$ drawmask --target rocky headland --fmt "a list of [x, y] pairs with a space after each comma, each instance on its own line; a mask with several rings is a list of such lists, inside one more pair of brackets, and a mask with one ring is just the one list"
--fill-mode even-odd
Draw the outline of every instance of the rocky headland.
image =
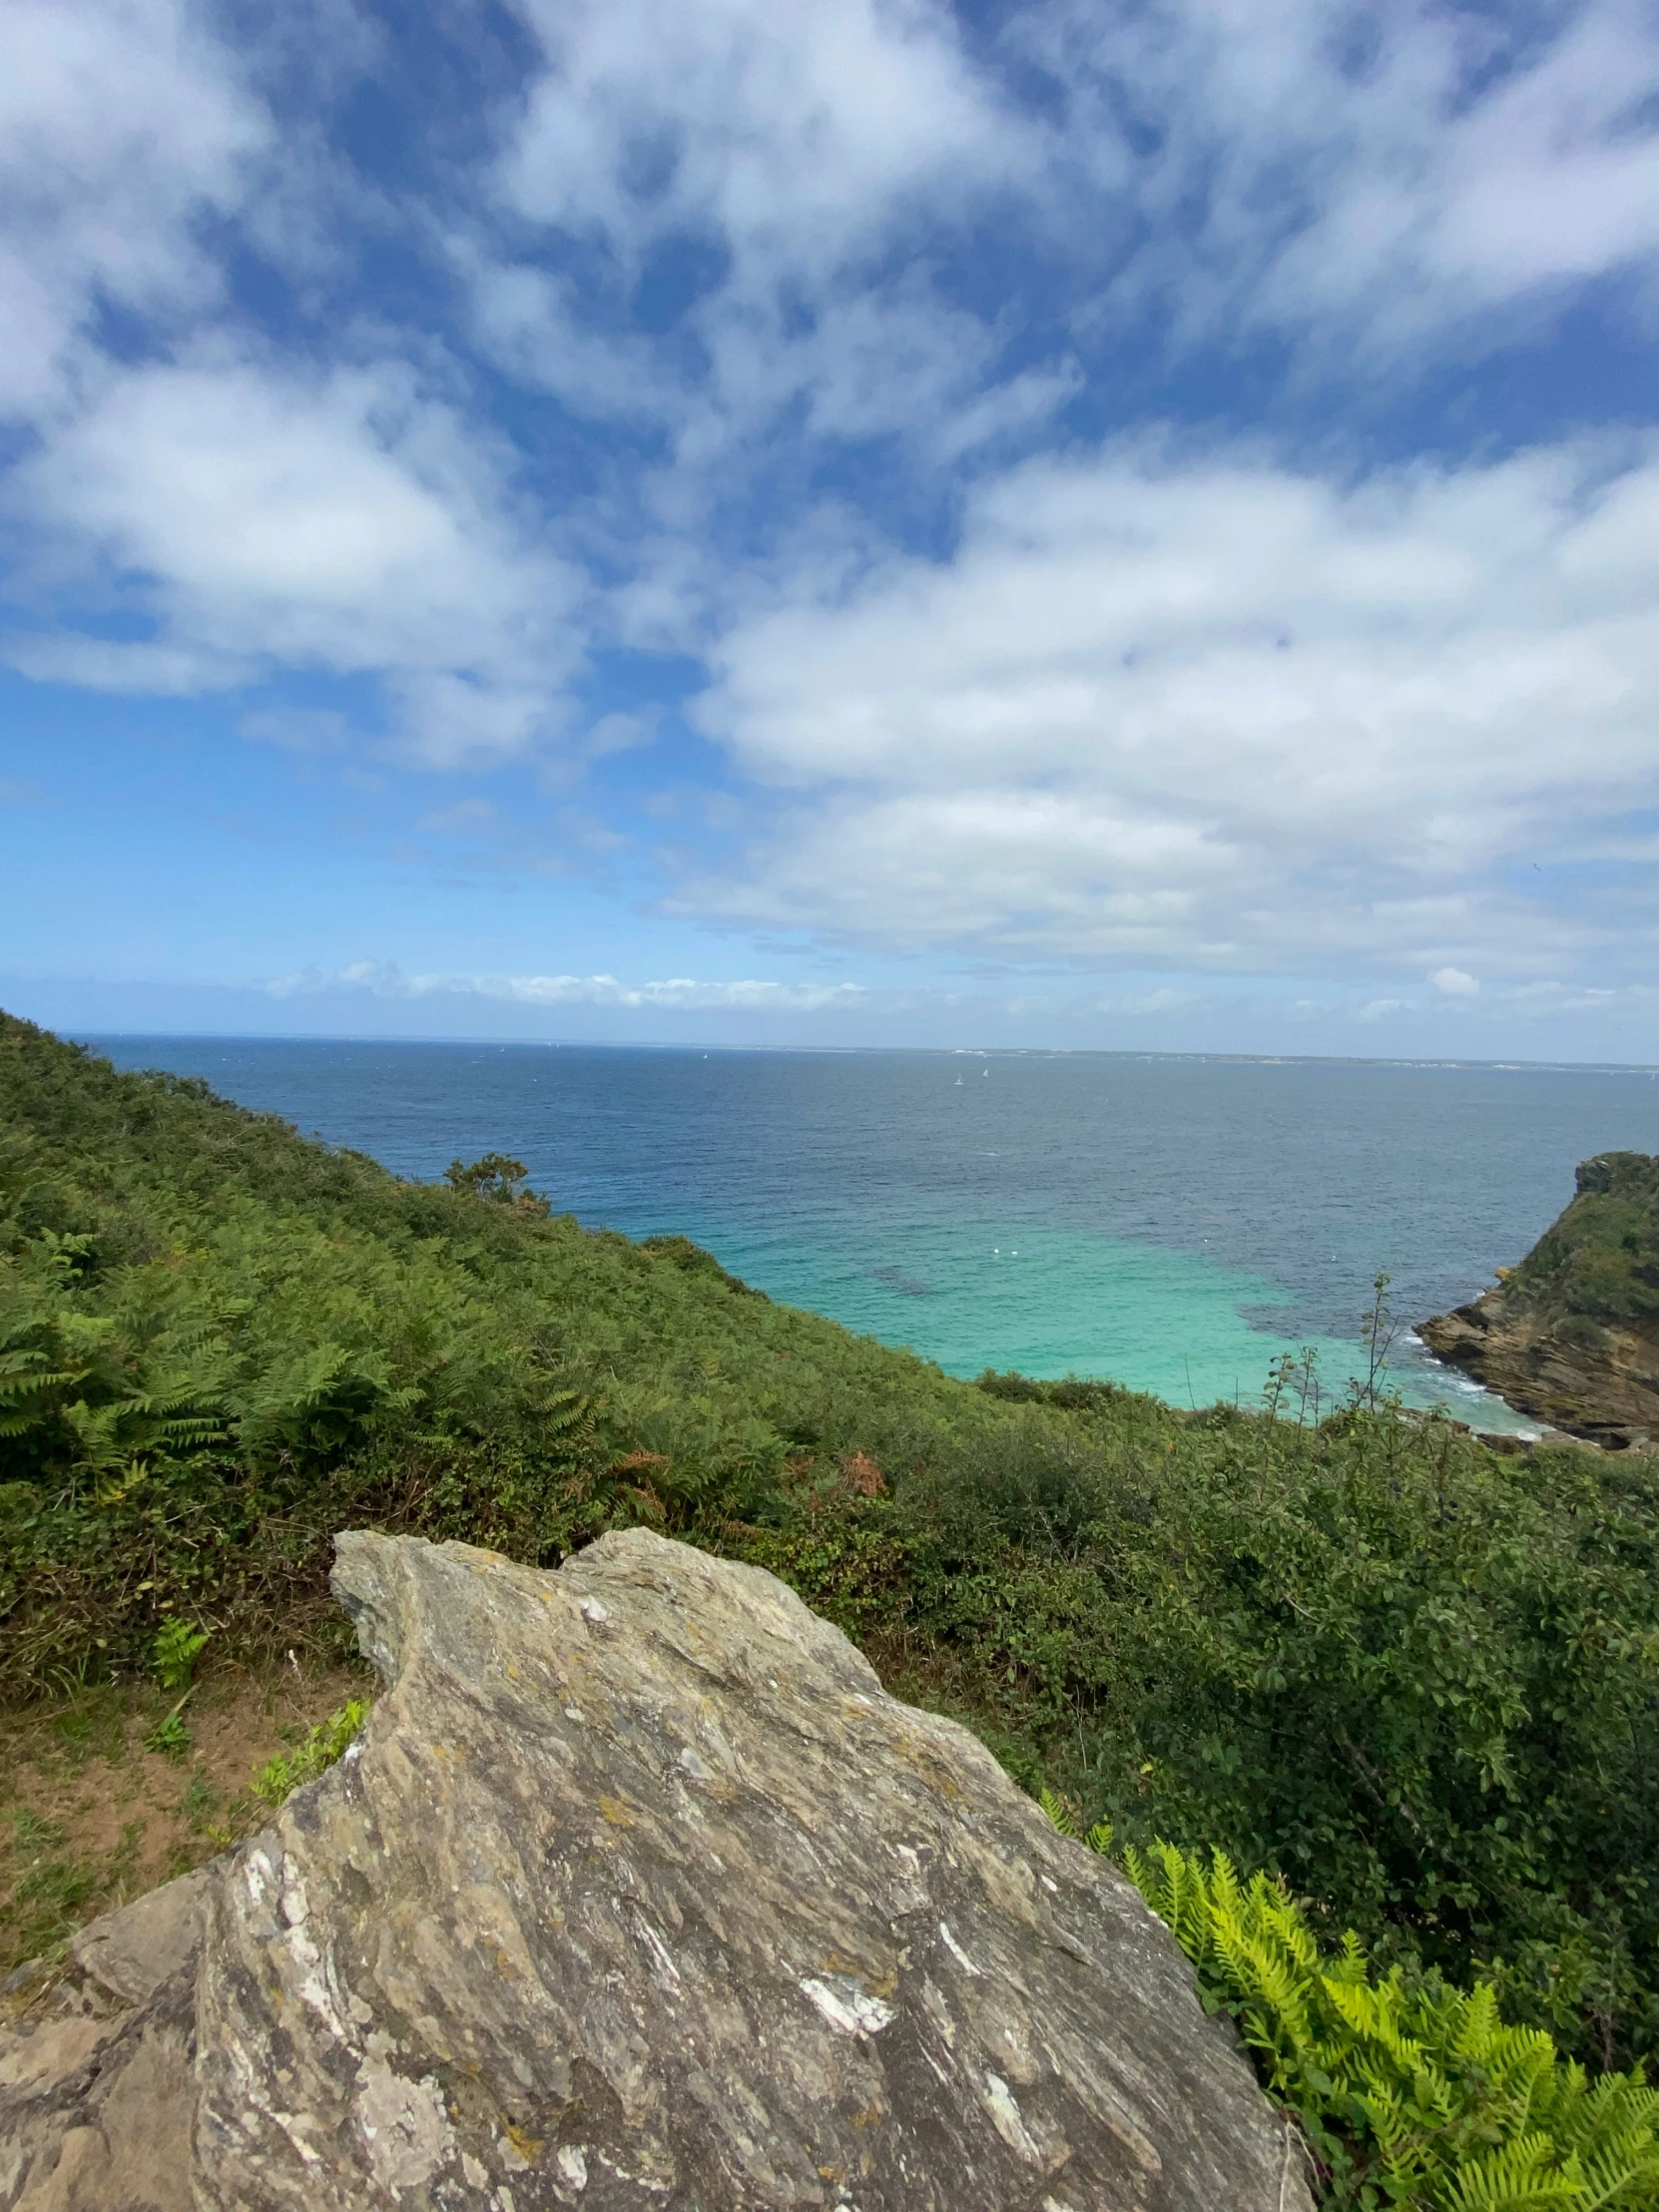
[[1610, 1448], [1645, 1447], [1659, 1437], [1659, 1157], [1615, 1151], [1580, 1164], [1573, 1200], [1522, 1261], [1475, 1301], [1421, 1324], [1416, 1334], [1436, 1357], [1472, 1376], [1514, 1406], [1565, 1432]]
[[854, 1647], [768, 1573], [635, 1529], [608, 1534], [549, 1574], [461, 1544], [355, 1533], [339, 1538], [334, 1587], [387, 1686], [359, 1743], [236, 1852], [81, 1933], [66, 1972], [0, 2041], [0, 2207], [11, 2212], [527, 2212], [822, 2207], [830, 2212], [1306, 2212], [1296, 2145], [1222, 2025], [1204, 2015], [1177, 1943], [1111, 1865], [1061, 1836], [966, 1730], [890, 1698]]

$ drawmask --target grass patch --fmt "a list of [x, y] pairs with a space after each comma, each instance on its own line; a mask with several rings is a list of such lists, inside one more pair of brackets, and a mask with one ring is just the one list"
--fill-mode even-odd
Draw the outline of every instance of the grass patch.
[[12, 1809], [0, 1870], [5, 1895], [0, 1907], [0, 1966], [7, 1970], [24, 1959], [58, 1960], [78, 1927], [107, 1901], [121, 1898], [135, 1873], [142, 1839], [142, 1821], [127, 1822], [114, 1849], [94, 1859], [81, 1858], [68, 1849], [66, 1833], [62, 1825], [41, 1818], [22, 1805]]
[[357, 1670], [307, 1676], [286, 1663], [270, 1674], [223, 1673], [205, 1678], [194, 1691], [192, 1745], [182, 1758], [147, 1749], [157, 1719], [158, 1693], [140, 1684], [88, 1692], [67, 1710], [36, 1709], [0, 1720], [0, 1979], [31, 1957], [57, 1958], [77, 1927], [223, 1850], [269, 1821], [271, 1808], [254, 1786], [274, 1757], [288, 1757], [326, 1717], [363, 1695], [364, 1679]]

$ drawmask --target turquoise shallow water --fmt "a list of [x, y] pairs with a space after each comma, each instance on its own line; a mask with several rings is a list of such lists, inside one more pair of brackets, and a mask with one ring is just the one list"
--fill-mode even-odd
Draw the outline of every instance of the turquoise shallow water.
[[[95, 1039], [123, 1065], [168, 1067], [418, 1177], [494, 1148], [517, 1154], [557, 1207], [635, 1235], [684, 1232], [757, 1287], [971, 1375], [987, 1367], [1113, 1379], [1184, 1404], [1258, 1397], [1276, 1357], [1313, 1344], [1328, 1392], [1360, 1366], [1359, 1321], [1381, 1268], [1407, 1323], [1466, 1300], [1527, 1249], [1570, 1196], [1574, 1163], [1602, 1149], [1659, 1150], [1659, 1083], [1645, 1071], [1187, 1060], [1105, 1055], [833, 1054], [159, 1038]], [[1401, 1338], [1393, 1378], [1409, 1402], [1443, 1400], [1484, 1427], [1527, 1424]]]
[[[1059, 1229], [983, 1221], [908, 1229], [902, 1237], [903, 1266], [890, 1261], [894, 1239], [880, 1230], [840, 1240], [833, 1254], [792, 1252], [788, 1240], [732, 1240], [728, 1249], [738, 1269], [793, 1303], [813, 1307], [893, 1345], [909, 1345], [956, 1375], [973, 1376], [989, 1365], [1046, 1378], [1070, 1374], [1117, 1379], [1181, 1404], [1204, 1405], [1223, 1397], [1255, 1402], [1274, 1357], [1302, 1341], [1260, 1326], [1275, 1312], [1291, 1316], [1295, 1301], [1265, 1278], [1230, 1271], [1208, 1258]], [[1315, 1338], [1321, 1369], [1328, 1378], [1345, 1378], [1353, 1364], [1353, 1342]]]

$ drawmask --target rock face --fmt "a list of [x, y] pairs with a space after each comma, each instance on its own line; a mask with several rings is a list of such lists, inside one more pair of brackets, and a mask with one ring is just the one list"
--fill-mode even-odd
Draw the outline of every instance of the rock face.
[[83, 1931], [71, 1946], [68, 1968], [46, 2007], [32, 2007], [20, 2032], [0, 2036], [0, 2208], [14, 2212], [192, 2212], [191, 2137], [195, 2105], [196, 1993], [206, 1876], [205, 1870], [173, 1883]]
[[1645, 1447], [1659, 1436], [1659, 1158], [1612, 1152], [1577, 1167], [1574, 1199], [1521, 1263], [1473, 1302], [1421, 1324], [1416, 1334], [1435, 1356], [1465, 1371], [1516, 1407], [1566, 1432], [1614, 1448]]
[[[861, 1656], [772, 1577], [634, 1530], [608, 1536], [549, 1575], [468, 1548], [357, 1534], [340, 1537], [334, 1586], [388, 1685], [359, 1748], [285, 1807], [273, 1828], [210, 1868], [186, 1911], [167, 2005], [150, 1988], [150, 2040], [177, 2039], [198, 1911], [191, 2087], [170, 2090], [198, 2208], [242, 2212], [403, 2205], [413, 2212], [633, 2212], [815, 2207], [886, 2212], [1307, 2212], [1295, 2146], [1222, 2029], [1204, 2018], [1175, 1942], [1110, 1867], [1059, 1836], [963, 1729], [890, 1700]], [[151, 2199], [40, 2194], [44, 2167], [0, 2208], [129, 2210]], [[119, 1949], [121, 1916], [81, 1943]]]

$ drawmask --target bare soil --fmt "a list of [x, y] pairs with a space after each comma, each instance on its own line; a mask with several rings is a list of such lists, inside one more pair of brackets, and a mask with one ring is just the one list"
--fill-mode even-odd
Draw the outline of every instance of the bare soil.
[[230, 1667], [205, 1675], [178, 1710], [170, 1748], [158, 1748], [157, 1729], [179, 1700], [149, 1684], [92, 1689], [56, 1707], [0, 1716], [0, 1979], [26, 1960], [60, 1953], [77, 1927], [212, 1857], [264, 1823], [271, 1811], [253, 1792], [253, 1780], [274, 1757], [290, 1752], [314, 1725], [350, 1700], [371, 1695], [372, 1677], [362, 1668], [306, 1669], [292, 1656], [280, 1669], [260, 1675]]

